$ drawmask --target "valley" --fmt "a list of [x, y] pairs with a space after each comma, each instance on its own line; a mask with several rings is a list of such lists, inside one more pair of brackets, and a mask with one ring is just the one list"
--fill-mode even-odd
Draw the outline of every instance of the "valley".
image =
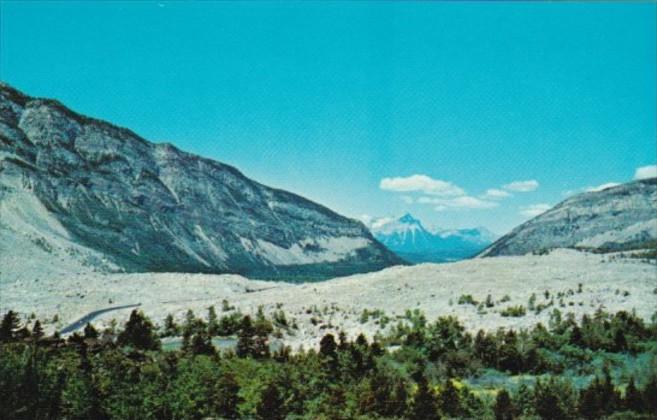
[[[200, 317], [206, 317], [209, 305], [220, 311], [224, 300], [244, 314], [255, 313], [260, 306], [268, 316], [281, 308], [299, 328], [282, 331], [285, 342], [293, 347], [316, 348], [323, 334], [344, 331], [352, 338], [363, 332], [369, 337], [384, 333], [405, 316], [407, 310], [420, 310], [429, 320], [448, 315], [456, 316], [468, 330], [475, 332], [479, 329], [494, 330], [500, 327], [517, 329], [530, 327], [539, 322], [547, 325], [554, 310], [559, 310], [564, 317], [571, 312], [579, 319], [584, 314], [594, 314], [599, 308], [612, 313], [622, 310], [633, 311], [647, 322], [656, 310], [655, 299], [657, 266], [653, 260], [630, 258], [628, 254], [595, 254], [572, 250], [554, 250], [548, 254], [474, 259], [454, 263], [391, 267], [382, 271], [339, 278], [319, 283], [295, 284], [254, 280], [235, 275], [164, 273], [95, 273], [91, 271], [49, 274], [46, 267], [41, 267], [43, 274], [34, 277], [3, 275], [0, 285], [3, 295], [0, 313], [12, 308], [26, 318], [33, 314], [43, 321], [47, 331], [59, 330], [87, 314], [108, 307], [140, 303], [140, 308], [160, 326], [168, 313], [181, 321], [189, 308]], [[93, 319], [94, 325], [102, 329], [115, 319], [121, 324], [126, 321], [131, 307], [100, 314]], [[526, 312], [521, 316], [501, 316], [505, 308], [523, 306]]]

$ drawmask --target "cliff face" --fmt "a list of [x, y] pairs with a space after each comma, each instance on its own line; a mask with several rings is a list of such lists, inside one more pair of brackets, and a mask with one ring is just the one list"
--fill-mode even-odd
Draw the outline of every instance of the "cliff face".
[[480, 254], [480, 256], [519, 255], [555, 248], [579, 248], [603, 251], [616, 251], [646, 248], [654, 248], [657, 240], [657, 177], [628, 183], [599, 191], [579, 194], [564, 201], [553, 208], [521, 225], [495, 242]]
[[238, 273], [253, 277], [276, 278], [321, 278], [379, 269], [401, 261], [375, 240], [362, 223], [341, 216], [322, 206], [288, 192], [267, 187], [246, 177], [233, 167], [181, 151], [169, 144], [152, 144], [126, 129], [74, 113], [56, 101], [31, 98], [4, 84], [0, 84], [0, 211], [5, 221], [16, 220], [12, 225], [0, 221], [0, 231], [4, 237], [30, 235], [49, 246], [64, 241], [61, 251], [82, 247], [107, 261], [109, 265], [127, 271]]

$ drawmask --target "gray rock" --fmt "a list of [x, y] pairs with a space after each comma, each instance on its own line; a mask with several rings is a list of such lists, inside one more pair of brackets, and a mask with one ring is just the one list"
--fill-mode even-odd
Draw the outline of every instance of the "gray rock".
[[603, 252], [655, 248], [657, 244], [657, 177], [632, 182], [594, 192], [586, 192], [567, 199], [546, 212], [519, 226], [483, 251], [479, 256], [521, 255], [532, 252], [537, 253], [556, 248], [575, 248], [592, 250]]
[[288, 279], [318, 279], [379, 269], [403, 262], [373, 238], [365, 226], [295, 194], [267, 187], [246, 177], [234, 167], [184, 152], [169, 144], [150, 143], [129, 130], [77, 114], [53, 100], [31, 98], [0, 82], [0, 200], [19, 194], [33, 194], [68, 232], [76, 243], [101, 253], [125, 271], [237, 273], [252, 277]]

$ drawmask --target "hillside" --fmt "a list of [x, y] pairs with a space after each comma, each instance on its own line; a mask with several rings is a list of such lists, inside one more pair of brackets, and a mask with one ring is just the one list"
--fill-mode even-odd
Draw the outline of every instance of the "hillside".
[[545, 251], [556, 248], [573, 248], [607, 252], [649, 248], [655, 249], [657, 241], [657, 177], [632, 182], [592, 192], [583, 193], [567, 199], [546, 212], [530, 220], [499, 239], [482, 252], [480, 256], [487, 257], [505, 255], [520, 255]]
[[90, 266], [102, 271], [237, 273], [259, 278], [296, 279], [324, 278], [380, 269], [402, 261], [376, 241], [362, 223], [339, 215], [329, 209], [294, 194], [265, 186], [248, 178], [231, 166], [184, 152], [169, 144], [150, 143], [129, 130], [77, 114], [56, 101], [32, 98], [4, 84], [0, 84], [0, 263], [5, 275], [20, 271], [30, 264], [30, 256], [44, 253], [50, 269]]

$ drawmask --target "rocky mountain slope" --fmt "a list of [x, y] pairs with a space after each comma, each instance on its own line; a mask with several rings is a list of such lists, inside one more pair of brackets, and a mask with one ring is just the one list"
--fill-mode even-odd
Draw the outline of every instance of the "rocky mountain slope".
[[29, 265], [29, 256], [38, 252], [50, 255], [54, 269], [63, 264], [73, 267], [91, 266], [108, 271], [237, 273], [258, 278], [322, 278], [380, 269], [402, 261], [375, 240], [362, 223], [343, 217], [324, 207], [292, 193], [267, 187], [248, 178], [233, 167], [181, 151], [169, 144], [150, 143], [129, 130], [77, 114], [54, 100], [32, 98], [0, 82], [0, 246], [1, 270], [20, 270]]
[[495, 242], [479, 255], [483, 256], [520, 255], [532, 252], [540, 252], [555, 248], [573, 248], [588, 249], [602, 252], [649, 248], [654, 249], [657, 245], [657, 177], [632, 182], [592, 192], [583, 193], [567, 199], [553, 208], [521, 225]]
[[370, 229], [376, 238], [388, 248], [406, 260], [414, 263], [454, 261], [474, 256], [492, 242], [496, 236], [484, 228], [461, 229], [455, 230], [428, 229], [423, 226], [422, 222], [409, 214], [405, 215], [397, 219], [376, 219], [370, 225]]

